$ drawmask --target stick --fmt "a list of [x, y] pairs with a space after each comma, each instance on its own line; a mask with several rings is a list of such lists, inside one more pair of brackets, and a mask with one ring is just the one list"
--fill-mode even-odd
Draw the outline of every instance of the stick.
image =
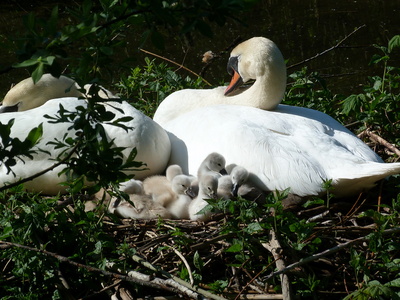
[[151, 264], [151, 263], [136, 255], [133, 255], [132, 258], [134, 261], [148, 268], [149, 269], [160, 273], [166, 277], [173, 280], [178, 283], [204, 296], [212, 299], [219, 300], [226, 300], [226, 299], [217, 295], [210, 293], [210, 292], [200, 288], [192, 286], [192, 285], [185, 281], [161, 269], [161, 268]]
[[381, 137], [371, 131], [369, 130], [371, 129], [367, 129], [363, 131], [357, 136], [360, 138], [364, 137], [365, 135], [369, 137], [373, 142], [380, 144], [387, 148], [392, 152], [396, 154], [396, 155], [400, 157], [400, 150], [398, 149], [393, 145]]
[[194, 283], [194, 280], [191, 268], [184, 256], [183, 256], [181, 252], [178, 251], [178, 250], [171, 246], [170, 248], [178, 255], [183, 262], [187, 269], [189, 275], [190, 283], [193, 287]]
[[75, 262], [68, 258], [64, 256], [59, 255], [55, 253], [44, 250], [31, 247], [15, 243], [8, 242], [4, 241], [0, 241], [0, 244], [6, 245], [40, 253], [55, 258], [60, 261], [68, 263], [76, 267], [85, 269], [91, 272], [95, 272], [100, 273], [106, 276], [115, 278], [149, 287], [168, 291], [173, 292], [173, 289], [166, 287], [168, 286], [158, 284], [127, 276], [116, 273], [103, 270], [90, 266]]
[[[360, 237], [350, 241], [340, 244], [336, 246], [314, 255], [310, 256], [290, 265], [283, 269], [275, 272], [273, 272], [264, 279], [267, 280], [275, 276], [283, 274], [295, 268], [316, 260], [320, 258], [337, 252], [342, 249], [346, 248], [354, 244], [364, 242], [369, 240], [369, 236], [363, 236], [365, 237]], [[388, 229], [382, 232], [382, 234], [386, 234], [384, 235], [398, 233], [400, 232], [400, 227], [396, 227], [394, 228]]]
[[182, 68], [196, 76], [202, 78], [202, 79], [207, 85], [212, 86], [209, 82], [200, 76], [200, 75], [189, 69], [183, 65], [169, 59], [159, 55], [146, 50], [140, 48], [139, 50], [147, 54], [151, 55], [169, 62], [176, 65], [181, 68]]
[[366, 26], [365, 24], [363, 25], [358, 27], [352, 32], [346, 36], [340, 41], [335, 45], [330, 48], [323, 51], [324, 52], [319, 53], [312, 57], [304, 60], [298, 63], [296, 63], [287, 67], [287, 69], [293, 68], [306, 63], [319, 57], [326, 54], [331, 51], [337, 48], [346, 40], [355, 33], [362, 28]]
[[[269, 236], [269, 242], [267, 243], [262, 243], [262, 246], [268, 250], [270, 252], [271, 252], [276, 262], [277, 269], [280, 271], [284, 270], [286, 267], [281, 255], [280, 252], [282, 249], [278, 240], [277, 239], [276, 234], [274, 230], [270, 230]], [[287, 275], [283, 273], [280, 273], [282, 287], [282, 291], [283, 299], [288, 300], [292, 299], [290, 283], [290, 281]]]

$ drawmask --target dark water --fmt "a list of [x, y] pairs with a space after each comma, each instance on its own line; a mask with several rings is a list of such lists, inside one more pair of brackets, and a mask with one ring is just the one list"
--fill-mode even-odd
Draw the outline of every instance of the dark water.
[[[326, 77], [329, 87], [336, 93], [350, 94], [357, 92], [365, 81], [368, 74], [380, 74], [380, 70], [376, 70], [368, 65], [372, 55], [380, 52], [371, 45], [375, 44], [386, 45], [388, 41], [394, 34], [400, 34], [400, 0], [378, 1], [367, 0], [359, 1], [327, 1], [305, 0], [300, 1], [278, 0], [265, 0], [259, 2], [254, 9], [238, 17], [242, 19], [245, 24], [233, 22], [223, 27], [214, 27], [215, 35], [212, 39], [196, 35], [193, 45], [189, 48], [172, 39], [167, 42], [167, 48], [164, 52], [146, 45], [147, 49], [183, 64], [196, 72], [200, 72], [203, 67], [201, 60], [202, 54], [209, 49], [218, 52], [224, 49], [238, 37], [245, 39], [255, 36], [265, 36], [276, 42], [287, 60], [289, 66], [310, 58], [332, 47], [353, 32], [355, 28], [362, 27], [342, 43], [340, 47], [303, 65], [289, 69], [289, 73], [306, 66], [311, 70], [319, 72]], [[19, 32], [23, 26], [21, 17], [31, 11], [43, 16], [50, 13], [51, 9], [56, 1], [28, 1], [0, 0], [0, 43], [4, 45], [4, 36]], [[12, 84], [30, 75], [24, 70], [14, 70], [0, 75], [0, 100]], [[212, 65], [205, 77], [214, 84], [229, 80], [225, 70], [226, 57], [223, 57]], [[13, 48], [0, 47], [0, 70], [14, 61]], [[134, 37], [131, 43], [132, 49], [127, 49], [130, 55], [137, 56], [137, 60], [132, 66], [143, 63], [143, 54], [135, 52]], [[393, 63], [399, 65], [399, 59]]]

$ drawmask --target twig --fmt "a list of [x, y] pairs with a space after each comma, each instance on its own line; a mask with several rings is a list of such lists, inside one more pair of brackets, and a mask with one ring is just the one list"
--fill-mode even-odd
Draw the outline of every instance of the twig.
[[192, 285], [194, 285], [194, 280], [190, 265], [188, 263], [184, 256], [183, 256], [181, 252], [180, 252], [176, 249], [174, 247], [170, 246], [170, 248], [174, 251], [176, 255], [178, 255], [183, 262], [187, 269], [189, 276], [191, 286]]
[[[270, 230], [269, 237], [269, 242], [267, 243], [262, 243], [262, 246], [268, 250], [270, 252], [271, 252], [276, 262], [277, 269], [280, 271], [285, 269], [285, 262], [283, 261], [281, 253], [280, 253], [282, 249], [278, 240], [277, 239], [276, 234], [274, 230]], [[288, 300], [292, 299], [291, 287], [290, 286], [290, 281], [287, 275], [283, 273], [280, 273], [282, 288], [283, 299]]]
[[117, 281], [110, 285], [105, 287], [102, 289], [90, 295], [82, 297], [83, 298], [77, 299], [80, 300], [84, 300], [89, 299], [95, 297], [97, 297], [104, 292], [108, 290], [113, 288], [121, 283], [122, 280], [117, 280]]
[[352, 32], [346, 36], [340, 41], [335, 45], [330, 48], [323, 51], [324, 52], [319, 53], [314, 56], [310, 58], [308, 58], [300, 62], [294, 64], [287, 67], [287, 69], [290, 69], [306, 63], [319, 57], [326, 54], [331, 51], [337, 48], [346, 40], [355, 33], [362, 28], [366, 26], [365, 24], [363, 25], [358, 27]]
[[192, 285], [185, 281], [167, 272], [143, 259], [143, 258], [133, 254], [132, 259], [138, 263], [149, 269], [160, 273], [166, 277], [186, 287], [191, 290], [203, 295], [204, 296], [212, 299], [219, 300], [226, 300], [226, 299], [217, 295], [210, 293], [210, 292], [200, 288], [192, 286]]
[[[363, 236], [365, 237], [360, 237], [350, 241], [340, 244], [336, 246], [314, 255], [310, 256], [290, 265], [285, 268], [272, 273], [265, 278], [265, 281], [275, 276], [279, 275], [284, 274], [293, 269], [308, 263], [337, 252], [343, 249], [358, 243], [364, 242], [369, 240], [370, 236]], [[386, 235], [390, 234], [399, 233], [400, 231], [400, 227], [397, 227], [389, 229], [383, 231], [382, 234]]]
[[147, 54], [151, 55], [169, 62], [178, 66], [198, 77], [202, 78], [202, 79], [207, 85], [212, 86], [211, 83], [210, 83], [198, 74], [193, 71], [189, 69], [183, 65], [169, 59], [159, 55], [146, 50], [140, 48], [139, 50]]
[[400, 150], [398, 149], [393, 145], [381, 137], [374, 133], [369, 129], [367, 129], [358, 134], [359, 139], [360, 138], [363, 138], [361, 137], [367, 136], [374, 142], [382, 145], [387, 148], [392, 152], [399, 156], [400, 158]]
[[154, 288], [168, 291], [173, 292], [174, 290], [164, 285], [161, 285], [157, 283], [142, 280], [128, 276], [123, 275], [116, 273], [103, 270], [90, 266], [75, 262], [68, 258], [52, 252], [23, 245], [4, 241], [0, 241], [0, 244], [8, 245], [19, 248], [44, 254], [44, 255], [49, 256], [55, 258], [59, 261], [69, 263], [69, 264], [79, 268], [82, 268], [90, 272], [95, 272], [100, 273], [106, 276], [115, 278], [119, 279]]

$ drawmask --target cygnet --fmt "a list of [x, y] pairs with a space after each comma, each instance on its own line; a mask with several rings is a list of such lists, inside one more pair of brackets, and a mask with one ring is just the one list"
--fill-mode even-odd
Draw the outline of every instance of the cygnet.
[[266, 192], [265, 192], [260, 189], [256, 187], [256, 185], [251, 183], [249, 179], [249, 173], [244, 167], [233, 164], [231, 164], [226, 167], [227, 171], [231, 178], [233, 184], [232, 193], [235, 197], [239, 196], [245, 199], [250, 200], [264, 201], [266, 196]]
[[198, 171], [197, 177], [200, 179], [201, 176], [206, 173], [211, 172], [218, 173], [216, 174], [222, 175], [226, 175], [227, 173], [225, 169], [225, 165], [226, 163], [225, 159], [221, 154], [214, 152], [212, 153], [211, 153], [204, 159], [199, 168]]
[[210, 172], [204, 174], [199, 180], [199, 193], [197, 197], [190, 202], [189, 209], [189, 216], [191, 220], [204, 221], [208, 221], [211, 216], [211, 211], [203, 214], [198, 214], [203, 208], [207, 206], [208, 202], [204, 199], [216, 199], [217, 195], [218, 181], [218, 176], [215, 174]]
[[233, 183], [230, 175], [224, 175], [218, 178], [218, 185], [217, 194], [218, 198], [227, 199], [228, 199], [232, 198], [233, 194], [232, 193], [233, 187]]
[[172, 181], [172, 189], [176, 194], [176, 198], [167, 206], [167, 210], [170, 212], [173, 219], [188, 219], [189, 217], [188, 207], [192, 200], [192, 199], [187, 193], [190, 188], [191, 184], [191, 180], [189, 176], [181, 174], [183, 175], [176, 175]]
[[150, 196], [144, 195], [140, 195], [132, 194], [128, 196], [133, 205], [126, 201], [122, 201], [119, 199], [112, 201], [110, 206], [109, 211], [114, 214], [121, 218], [140, 219], [156, 219], [160, 217], [168, 219], [172, 217], [168, 210], [159, 204], [154, 202]]
[[119, 188], [119, 190], [128, 194], [140, 194], [138, 195], [144, 194], [143, 183], [142, 181], [133, 179], [130, 179], [130, 180], [120, 183]]
[[173, 179], [178, 175], [184, 174], [183, 173], [182, 168], [178, 165], [177, 164], [173, 164], [173, 165], [168, 166], [166, 170], [166, 177], [168, 181], [172, 182]]

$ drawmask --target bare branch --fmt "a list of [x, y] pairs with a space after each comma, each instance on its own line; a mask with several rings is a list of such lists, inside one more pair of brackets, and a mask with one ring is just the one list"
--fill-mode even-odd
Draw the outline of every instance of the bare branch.
[[347, 35], [340, 41], [335, 45], [330, 48], [327, 49], [322, 52], [317, 54], [314, 56], [310, 58], [308, 58], [300, 62], [294, 64], [287, 67], [287, 69], [290, 69], [306, 63], [315, 59], [321, 56], [326, 54], [331, 51], [337, 48], [346, 40], [355, 33], [362, 28], [366, 26], [365, 24], [358, 27], [349, 34]]
[[[358, 243], [364, 242], [369, 240], [371, 238], [368, 236], [363, 236], [338, 245], [317, 254], [310, 256], [290, 265], [285, 268], [275, 272], [273, 272], [264, 279], [267, 280], [275, 276], [279, 275], [284, 274], [293, 269], [311, 262], [334, 253]], [[394, 228], [388, 229], [382, 232], [382, 234], [387, 235], [396, 233], [400, 233], [400, 227], [396, 227]]]

